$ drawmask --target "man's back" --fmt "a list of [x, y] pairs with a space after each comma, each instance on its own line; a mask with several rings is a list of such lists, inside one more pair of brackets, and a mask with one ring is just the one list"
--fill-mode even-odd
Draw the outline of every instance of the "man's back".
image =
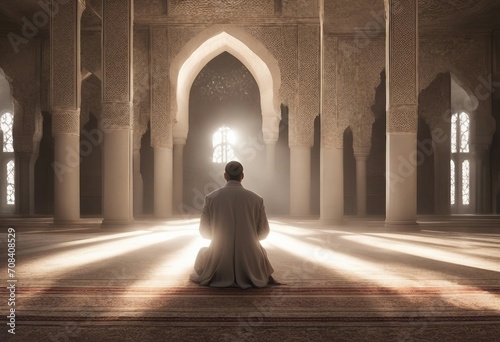
[[254, 193], [244, 188], [239, 181], [229, 181], [225, 186], [207, 195], [204, 211], [202, 214], [200, 225], [200, 232], [204, 237], [211, 238], [204, 234], [210, 232], [207, 229], [213, 225], [212, 236], [217, 230], [221, 233], [230, 234], [237, 233], [237, 238], [242, 238], [243, 235], [254, 240], [260, 240], [266, 238], [269, 232], [269, 227], [262, 198]]
[[259, 240], [264, 239], [269, 233], [269, 227], [262, 198], [250, 191], [243, 188], [239, 180], [228, 180], [225, 186], [207, 195], [200, 221], [200, 232], [202, 236], [211, 240], [210, 247], [200, 250], [195, 265], [196, 274], [191, 278], [203, 285], [208, 285], [217, 287], [238, 286], [242, 288], [266, 286], [270, 276], [274, 271], [268, 260], [266, 252], [260, 244]]

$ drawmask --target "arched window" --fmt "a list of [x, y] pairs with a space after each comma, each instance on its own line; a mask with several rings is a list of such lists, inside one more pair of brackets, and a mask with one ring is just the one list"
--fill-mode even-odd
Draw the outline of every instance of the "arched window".
[[0, 174], [2, 175], [2, 179], [0, 183], [2, 188], [0, 193], [2, 194], [1, 204], [2, 202], [3, 211], [13, 212], [12, 208], [15, 204], [15, 160], [14, 155], [13, 132], [13, 128], [14, 118], [12, 113], [6, 112], [0, 116], [0, 129], [3, 134], [2, 148], [1, 157], [0, 156], [2, 170]]
[[466, 112], [454, 113], [451, 118], [451, 151], [450, 174], [450, 204], [457, 209], [456, 212], [461, 212], [463, 208], [469, 206], [471, 201], [470, 184], [470, 117]]
[[237, 160], [234, 151], [233, 147], [236, 142], [236, 135], [233, 130], [225, 126], [221, 126], [213, 135], [212, 139], [213, 147], [213, 157], [212, 159], [213, 163], [226, 163], [232, 160]]

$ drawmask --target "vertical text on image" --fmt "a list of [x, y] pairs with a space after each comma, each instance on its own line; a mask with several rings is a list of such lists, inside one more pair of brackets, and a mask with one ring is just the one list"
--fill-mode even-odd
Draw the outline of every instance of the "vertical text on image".
[[8, 261], [7, 268], [8, 275], [7, 284], [7, 289], [9, 290], [8, 303], [7, 302], [9, 309], [7, 319], [8, 332], [11, 334], [15, 334], [16, 322], [15, 308], [16, 304], [16, 283], [17, 283], [15, 266], [16, 268], [16, 232], [13, 227], [9, 227], [7, 233], [7, 252], [8, 256], [7, 263]]

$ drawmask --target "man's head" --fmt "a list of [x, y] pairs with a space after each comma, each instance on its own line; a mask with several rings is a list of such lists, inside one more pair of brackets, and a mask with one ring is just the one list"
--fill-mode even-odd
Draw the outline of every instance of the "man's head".
[[231, 161], [226, 164], [225, 169], [224, 177], [227, 181], [232, 180], [241, 181], [244, 177], [243, 168], [242, 164], [237, 161]]

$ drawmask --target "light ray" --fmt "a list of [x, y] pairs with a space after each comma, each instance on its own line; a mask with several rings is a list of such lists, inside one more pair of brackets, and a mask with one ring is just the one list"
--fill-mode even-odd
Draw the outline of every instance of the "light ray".
[[427, 259], [450, 263], [461, 266], [464, 266], [496, 272], [500, 272], [500, 264], [497, 262], [492, 262], [484, 259], [471, 256], [464, 257], [464, 255], [459, 253], [451, 252], [432, 247], [419, 246], [414, 244], [402, 242], [394, 243], [378, 237], [357, 235], [355, 236], [346, 236], [342, 238], [373, 247], [373, 246], [387, 250], [398, 252], [404, 254], [426, 258]]

